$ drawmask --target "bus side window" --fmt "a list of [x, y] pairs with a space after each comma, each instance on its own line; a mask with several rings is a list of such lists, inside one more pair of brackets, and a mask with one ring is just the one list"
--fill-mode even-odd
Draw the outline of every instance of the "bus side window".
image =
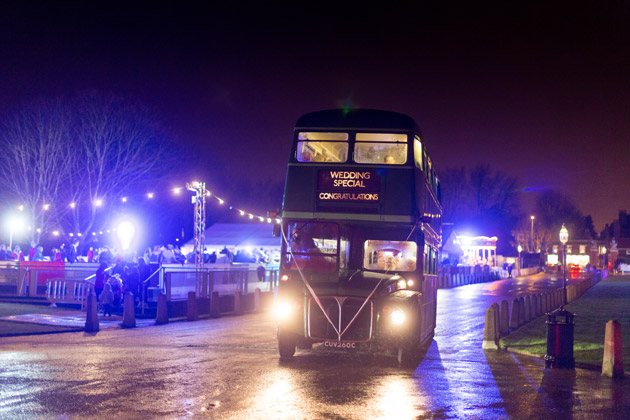
[[422, 156], [423, 151], [422, 150], [422, 145], [420, 139], [416, 136], [414, 139], [414, 160], [416, 168], [418, 168], [422, 169], [422, 165], [423, 161]]

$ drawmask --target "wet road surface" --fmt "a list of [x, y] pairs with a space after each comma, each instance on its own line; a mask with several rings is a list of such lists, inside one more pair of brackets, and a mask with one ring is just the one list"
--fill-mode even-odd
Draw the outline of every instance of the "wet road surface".
[[599, 372], [582, 370], [544, 370], [543, 360], [509, 353], [481, 350], [484, 314], [490, 303], [559, 286], [560, 282], [545, 275], [439, 290], [437, 334], [416, 368], [404, 369], [398, 367], [393, 357], [356, 353], [331, 353], [319, 346], [309, 351], [299, 350], [295, 358], [288, 362], [278, 361], [273, 320], [265, 313], [123, 330], [105, 330], [96, 334], [74, 333], [0, 339], [0, 418], [113, 418], [146, 419], [156, 418], [277, 419], [423, 419], [553, 418], [586, 419], [630, 418], [630, 389], [627, 383], [600, 377]]

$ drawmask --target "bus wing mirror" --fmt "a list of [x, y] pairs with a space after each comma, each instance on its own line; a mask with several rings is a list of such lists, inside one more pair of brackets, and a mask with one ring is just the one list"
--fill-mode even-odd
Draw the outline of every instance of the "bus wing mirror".
[[281, 225], [276, 223], [276, 224], [273, 225], [273, 228], [272, 233], [273, 237], [280, 237], [281, 235]]

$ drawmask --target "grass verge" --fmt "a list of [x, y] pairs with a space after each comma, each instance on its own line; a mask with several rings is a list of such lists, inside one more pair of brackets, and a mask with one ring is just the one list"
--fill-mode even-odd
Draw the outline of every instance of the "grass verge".
[[[574, 357], [577, 364], [601, 368], [604, 347], [605, 325], [609, 320], [617, 320], [622, 326], [624, 369], [629, 372], [630, 365], [630, 276], [610, 276], [605, 280], [595, 285], [577, 300], [567, 305], [566, 309], [576, 314], [574, 329]], [[546, 315], [538, 318], [501, 339], [501, 345], [509, 350], [543, 357], [546, 352]]]

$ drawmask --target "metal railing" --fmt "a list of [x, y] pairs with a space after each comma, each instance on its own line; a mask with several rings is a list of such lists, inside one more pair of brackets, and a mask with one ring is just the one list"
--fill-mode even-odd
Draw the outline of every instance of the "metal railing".
[[87, 297], [94, 283], [86, 280], [79, 280], [60, 278], [48, 280], [47, 294], [46, 296], [48, 301], [52, 304], [61, 303], [80, 304], [81, 310], [86, 308]]
[[[168, 300], [187, 300], [189, 291], [195, 291], [199, 297], [208, 297], [215, 291], [222, 295], [234, 294], [238, 290], [244, 294], [251, 293], [257, 288], [263, 292], [272, 291], [278, 282], [278, 265], [265, 265], [264, 280], [260, 281], [258, 271], [259, 264], [208, 264], [202, 270], [199, 283], [195, 265], [168, 264], [160, 267], [141, 283], [143, 311], [148, 301], [156, 300], [158, 291], [164, 293]], [[100, 264], [78, 263], [74, 264], [35, 262], [8, 262], [0, 264], [0, 295], [45, 298], [54, 304], [59, 303], [79, 304], [84, 309], [89, 289], [93, 288], [95, 273]], [[150, 287], [151, 283], [157, 283], [156, 287]], [[114, 267], [108, 267], [108, 271]], [[154, 294], [148, 293], [153, 290]]]
[[10, 296], [40, 298], [45, 298], [48, 294], [48, 281], [53, 279], [84, 280], [95, 272], [99, 264], [80, 263], [68, 264], [70, 263], [38, 262], [8, 261], [0, 263], [0, 295], [5, 296]]
[[209, 264], [202, 268], [201, 278], [198, 285], [197, 269], [193, 266], [179, 265], [163, 265], [160, 277], [160, 288], [169, 301], [187, 299], [189, 291], [195, 291], [199, 297], [209, 297], [214, 290], [220, 294], [233, 294], [238, 290], [245, 294], [252, 292], [257, 288], [264, 292], [272, 291], [277, 282], [278, 274], [278, 266], [272, 265], [265, 266], [265, 273], [263, 281], [258, 278], [258, 264]]

